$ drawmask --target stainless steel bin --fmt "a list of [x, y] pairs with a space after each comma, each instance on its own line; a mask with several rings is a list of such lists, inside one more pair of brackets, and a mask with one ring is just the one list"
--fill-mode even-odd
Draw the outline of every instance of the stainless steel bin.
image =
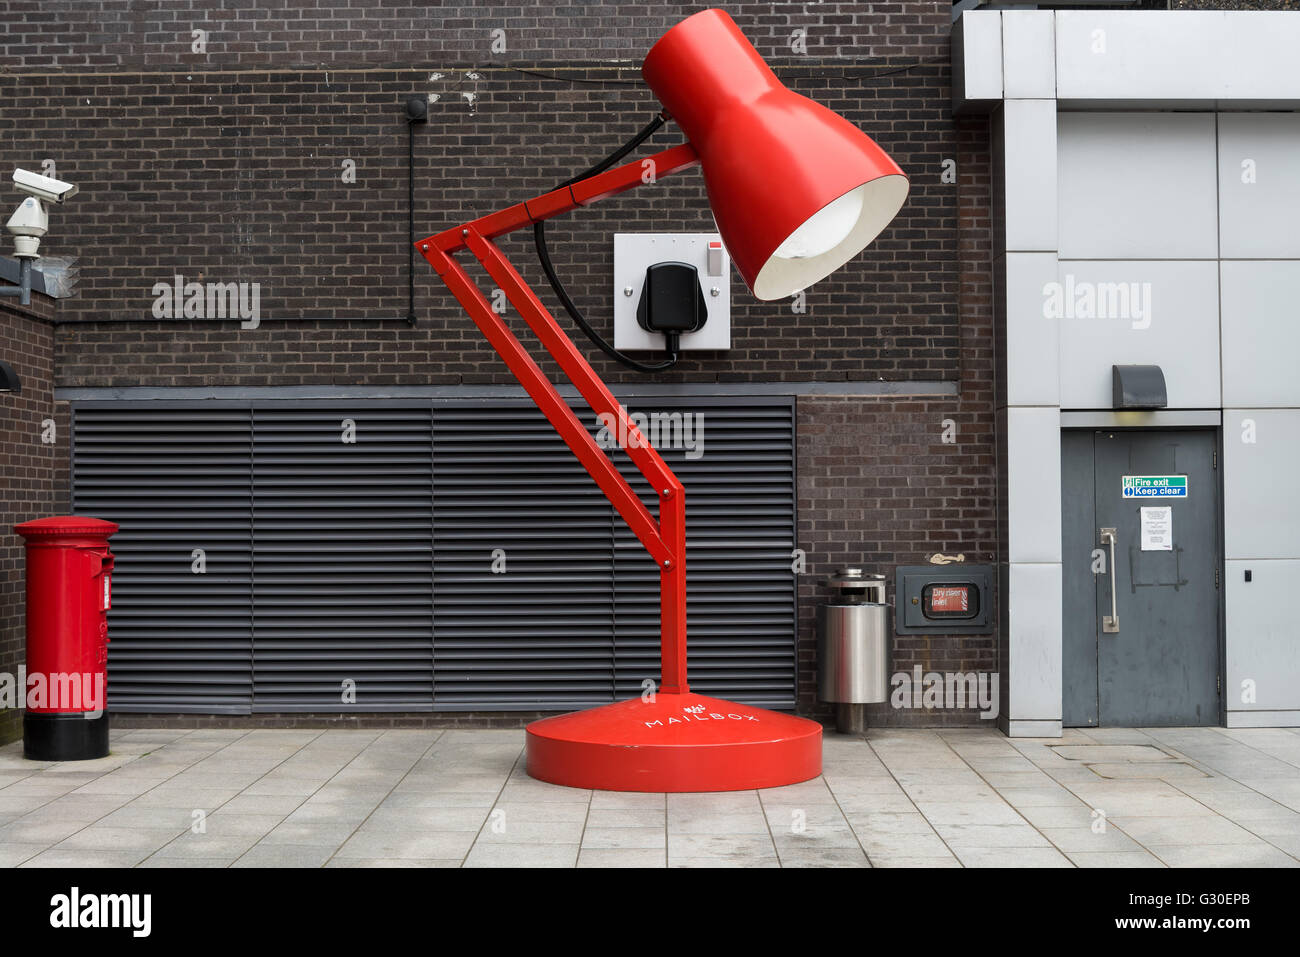
[[861, 568], [843, 568], [822, 582], [834, 590], [829, 600], [818, 608], [818, 686], [820, 700], [836, 704], [837, 726], [843, 732], [856, 733], [864, 729], [864, 710], [861, 705], [887, 701], [888, 671], [889, 609], [885, 599], [885, 579], [883, 575], [865, 574]]

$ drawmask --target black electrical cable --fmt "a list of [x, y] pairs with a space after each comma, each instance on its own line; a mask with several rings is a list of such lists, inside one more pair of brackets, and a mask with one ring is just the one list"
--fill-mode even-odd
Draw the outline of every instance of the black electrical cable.
[[[644, 363], [632, 358], [617, 350], [594, 329], [572, 300], [555, 270], [547, 248], [544, 220], [534, 225], [534, 241], [540, 263], [551, 287], [570, 317], [596, 346], [609, 357], [629, 368], [645, 373], [663, 372], [677, 363], [679, 356], [677, 336], [667, 337], [668, 358], [659, 363]], [[666, 116], [659, 114], [635, 136], [612, 154], [582, 173], [560, 184], [557, 188], [566, 188], [584, 179], [607, 170], [641, 145], [665, 124]]]
[[519, 74], [541, 79], [572, 84], [578, 84], [608, 86], [643, 86], [643, 80], [590, 79], [574, 76], [559, 76], [514, 66], [506, 67]]

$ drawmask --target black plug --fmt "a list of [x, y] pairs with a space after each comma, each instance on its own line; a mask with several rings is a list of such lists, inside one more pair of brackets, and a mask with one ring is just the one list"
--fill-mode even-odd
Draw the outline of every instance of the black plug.
[[665, 335], [667, 352], [675, 358], [680, 351], [680, 334], [699, 331], [707, 321], [707, 305], [695, 265], [678, 262], [659, 262], [648, 267], [637, 309], [637, 322], [643, 329]]

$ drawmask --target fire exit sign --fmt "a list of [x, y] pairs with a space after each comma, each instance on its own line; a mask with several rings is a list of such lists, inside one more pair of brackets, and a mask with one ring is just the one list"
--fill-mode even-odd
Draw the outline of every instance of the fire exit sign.
[[1187, 475], [1168, 475], [1164, 476], [1122, 476], [1122, 498], [1188, 498]]

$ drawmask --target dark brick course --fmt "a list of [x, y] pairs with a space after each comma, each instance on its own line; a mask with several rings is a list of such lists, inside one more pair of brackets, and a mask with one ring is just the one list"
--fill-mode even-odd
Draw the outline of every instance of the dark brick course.
[[[713, 4], [726, 8], [765, 58], [788, 54], [799, 30], [809, 55], [857, 59], [896, 56], [923, 57], [942, 52], [951, 10], [948, 2], [853, 2], [671, 3], [637, 4], [622, 2], [580, 3], [357, 3], [353, 0], [277, 4], [273, 10], [255, 0], [199, 0], [182, 4], [142, 3], [131, 0], [8, 0], [0, 3], [0, 22], [7, 28], [4, 51], [12, 70], [37, 71], [95, 68], [110, 71], [276, 67], [401, 66], [427, 60], [485, 65], [496, 62], [571, 63], [612, 60], [640, 61], [653, 42], [674, 23]], [[206, 53], [194, 53], [194, 30], [206, 31]]]

